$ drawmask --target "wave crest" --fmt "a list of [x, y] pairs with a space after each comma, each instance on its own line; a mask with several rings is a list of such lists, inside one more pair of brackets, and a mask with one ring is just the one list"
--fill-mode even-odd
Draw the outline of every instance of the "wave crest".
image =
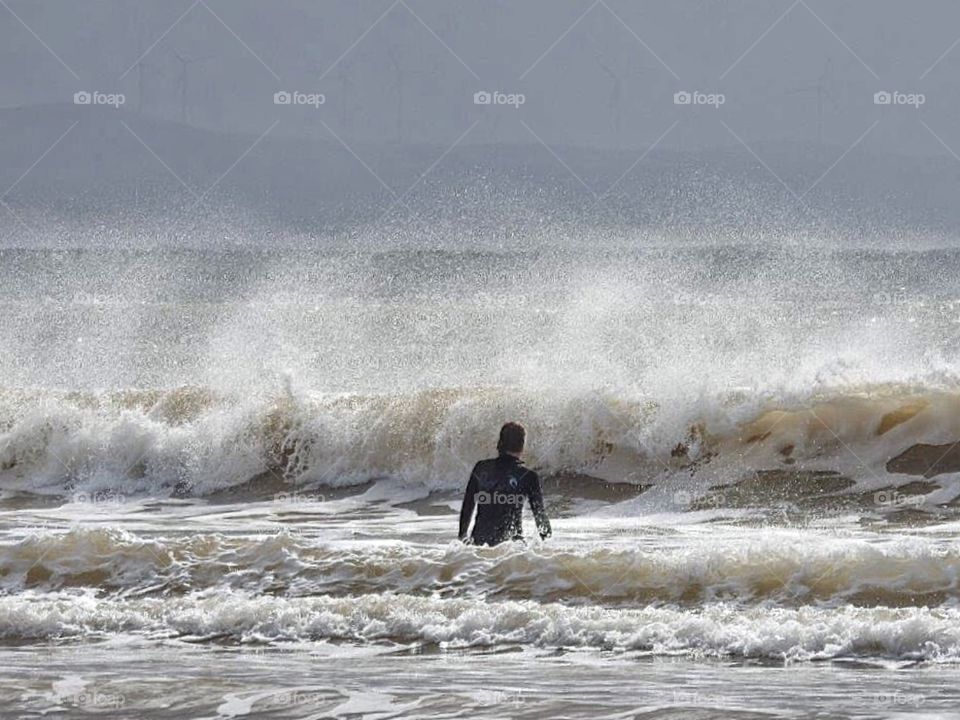
[[261, 642], [329, 639], [371, 643], [434, 644], [449, 648], [529, 645], [546, 648], [586, 648], [640, 652], [649, 655], [752, 658], [797, 661], [882, 657], [904, 660], [950, 663], [960, 662], [960, 614], [954, 609], [903, 608], [788, 609], [759, 607], [744, 609], [718, 604], [695, 610], [669, 608], [609, 609], [528, 602], [430, 598], [387, 594], [343, 598], [321, 597], [289, 598], [232, 593], [175, 598], [97, 599], [90, 596], [54, 595], [35, 597], [0, 597], [0, 637], [10, 640], [38, 640], [80, 636], [93, 637], [128, 634], [199, 640]]
[[505, 419], [517, 419], [528, 426], [530, 464], [548, 473], [572, 471], [615, 482], [642, 484], [669, 474], [703, 477], [714, 485], [734, 482], [763, 470], [832, 471], [857, 480], [882, 477], [893, 486], [904, 481], [903, 475], [935, 475], [960, 471], [960, 454], [941, 451], [960, 437], [960, 394], [903, 387], [876, 388], [778, 402], [737, 392], [688, 407], [667, 407], [636, 397], [589, 391], [537, 392], [518, 388], [444, 389], [386, 395], [328, 394], [288, 391], [279, 396], [229, 397], [203, 387], [100, 393], [0, 392], [0, 488], [43, 493], [108, 490], [123, 494], [207, 494], [260, 479], [281, 484], [344, 486], [390, 476], [438, 490], [459, 488], [470, 465], [491, 453], [499, 426]]
[[588, 545], [479, 549], [455, 543], [446, 546], [317, 544], [289, 532], [240, 539], [212, 533], [172, 539], [142, 538], [122, 530], [77, 528], [63, 533], [39, 532], [13, 544], [0, 545], [0, 587], [9, 592], [44, 591], [89, 588], [111, 593], [180, 594], [217, 588], [296, 595], [353, 595], [392, 593], [439, 597], [480, 597], [625, 607], [657, 603], [695, 605], [720, 601], [750, 604], [775, 602], [786, 606], [819, 603], [877, 606], [943, 605], [960, 601], [960, 551], [932, 540], [914, 539], [881, 544], [829, 535], [812, 544], [809, 532], [765, 530], [765, 538], [750, 543], [715, 541], [707, 547], [650, 550], [636, 541], [614, 549]]

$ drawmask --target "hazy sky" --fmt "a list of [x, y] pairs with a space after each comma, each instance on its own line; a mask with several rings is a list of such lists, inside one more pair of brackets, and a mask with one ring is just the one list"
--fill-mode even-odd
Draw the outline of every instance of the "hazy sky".
[[[6, 0], [0, 4], [0, 106], [8, 108], [41, 103], [72, 102], [75, 91], [125, 94], [125, 109], [214, 129], [259, 134], [279, 120], [274, 132], [328, 138], [330, 129], [348, 141], [427, 143], [443, 146], [497, 141], [607, 148], [686, 148], [777, 141], [830, 144], [844, 150], [859, 143], [871, 151], [945, 156], [960, 152], [958, 73], [960, 66], [960, 4], [946, 0], [914, 2], [883, 0], [771, 0], [725, 2], [593, 0], [365, 0], [334, 1], [174, 0]], [[276, 105], [273, 94], [281, 90], [323, 96], [323, 104]], [[475, 105], [477, 91], [502, 92], [504, 104]], [[888, 106], [874, 102], [877, 91], [900, 92]], [[675, 92], [701, 92], [687, 105], [675, 103]]]

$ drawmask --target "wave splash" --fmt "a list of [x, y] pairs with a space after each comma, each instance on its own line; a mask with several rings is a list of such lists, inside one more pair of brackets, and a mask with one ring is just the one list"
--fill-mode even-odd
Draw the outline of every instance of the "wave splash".
[[89, 588], [104, 593], [177, 596], [211, 589], [290, 596], [327, 595], [338, 596], [389, 593], [434, 597], [472, 597], [624, 607], [661, 603], [689, 606], [717, 602], [795, 606], [804, 604], [876, 606], [949, 605], [960, 599], [960, 550], [931, 539], [913, 538], [881, 543], [795, 531], [766, 529], [762, 538], [716, 541], [708, 547], [652, 549], [633, 541], [620, 546], [571, 545], [478, 549], [456, 544], [425, 547], [403, 543], [387, 545], [317, 544], [289, 532], [242, 538], [209, 533], [171, 539], [143, 538], [122, 530], [80, 527], [61, 533], [42, 530], [14, 543], [0, 545], [0, 590], [12, 593], [62, 591]]
[[538, 392], [516, 388], [445, 389], [393, 394], [329, 394], [287, 391], [279, 395], [239, 398], [201, 387], [95, 393], [7, 390], [0, 395], [0, 487], [7, 490], [54, 494], [107, 491], [128, 495], [208, 494], [261, 479], [270, 485], [345, 486], [383, 477], [421, 484], [432, 490], [458, 490], [474, 461], [490, 454], [499, 425], [506, 417], [524, 421], [530, 434], [529, 463], [547, 473], [575, 472], [609, 481], [642, 484], [675, 475], [703, 477], [715, 485], [734, 482], [763, 470], [828, 471], [875, 484], [880, 477], [892, 487], [924, 475], [928, 477], [960, 471], [960, 456], [942, 449], [960, 438], [960, 392], [889, 386], [780, 400], [734, 392], [687, 407], [671, 407], [639, 397], [599, 392]]
[[0, 637], [9, 640], [42, 640], [134, 634], [197, 641], [270, 642], [286, 640], [341, 640], [409, 645], [431, 644], [449, 648], [529, 645], [544, 648], [583, 648], [640, 652], [647, 655], [750, 658], [800, 661], [881, 657], [900, 660], [957, 663], [960, 659], [960, 613], [954, 609], [903, 608], [790, 609], [757, 607], [745, 609], [719, 604], [695, 610], [669, 608], [613, 609], [511, 601], [430, 598], [385, 594], [344, 598], [322, 597], [287, 598], [233, 593], [212, 595], [197, 594], [175, 599], [97, 599], [88, 595], [63, 594], [0, 598]]

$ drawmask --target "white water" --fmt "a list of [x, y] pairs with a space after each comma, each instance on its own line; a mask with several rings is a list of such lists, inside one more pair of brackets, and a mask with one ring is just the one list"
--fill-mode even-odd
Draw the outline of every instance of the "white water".
[[[656, 717], [842, 714], [874, 718], [921, 710], [934, 717], [956, 706], [960, 580], [955, 507], [960, 467], [946, 449], [960, 437], [957, 286], [952, 254], [865, 251], [768, 254], [753, 248], [673, 248], [616, 256], [582, 251], [558, 255], [447, 252], [377, 254], [4, 252], [14, 282], [0, 290], [10, 310], [0, 321], [10, 352], [0, 357], [0, 660], [17, 681], [0, 685], [0, 699], [22, 714], [90, 709], [117, 717], [178, 712], [197, 717], [384, 717], [427, 714], [513, 716], [629, 717], [638, 707]], [[467, 469], [490, 451], [504, 419], [520, 420], [529, 428], [529, 462], [542, 471], [555, 536], [546, 543], [478, 550], [455, 542], [456, 516]], [[182, 653], [184, 681], [153, 680], [170, 669], [169, 653]]]

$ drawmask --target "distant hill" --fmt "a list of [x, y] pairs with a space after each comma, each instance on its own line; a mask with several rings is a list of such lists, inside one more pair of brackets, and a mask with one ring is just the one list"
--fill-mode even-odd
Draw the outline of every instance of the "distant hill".
[[[0, 243], [5, 245], [164, 242], [278, 242], [292, 238], [361, 238], [365, 234], [419, 242], [455, 243], [479, 239], [513, 243], [526, 236], [564, 240], [668, 236], [697, 242], [814, 242], [840, 234], [852, 243], [956, 237], [960, 228], [960, 162], [872, 155], [857, 147], [841, 159], [846, 147], [752, 146], [762, 163], [742, 146], [702, 153], [655, 150], [624, 175], [640, 155], [568, 147], [463, 145], [450, 150], [441, 146], [343, 145], [321, 126], [313, 139], [284, 137], [280, 128], [263, 137], [224, 134], [149, 118], [121, 109], [65, 105], [0, 110], [0, 192], [21, 223], [0, 206]], [[783, 185], [804, 197], [799, 202]]]

